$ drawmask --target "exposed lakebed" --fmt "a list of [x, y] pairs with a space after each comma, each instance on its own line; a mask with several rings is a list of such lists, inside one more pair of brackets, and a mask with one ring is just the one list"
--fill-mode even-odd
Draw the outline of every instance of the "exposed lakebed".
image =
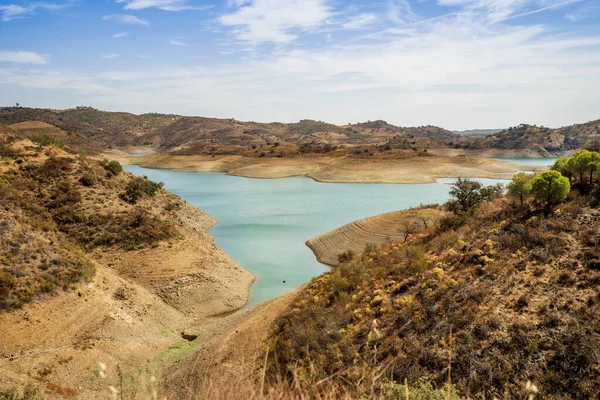
[[[251, 290], [249, 305], [256, 304], [276, 297], [296, 288], [329, 269], [317, 261], [309, 248], [304, 245], [306, 240], [355, 220], [386, 212], [417, 206], [421, 204], [442, 203], [448, 199], [449, 185], [450, 180], [432, 184], [357, 184], [321, 183], [302, 177], [264, 180], [231, 176], [221, 173], [183, 172], [127, 166], [126, 170], [136, 175], [145, 175], [151, 180], [164, 182], [166, 189], [207, 213], [219, 219], [219, 223], [209, 231], [218, 246], [237, 261], [239, 265], [256, 275], [257, 279]], [[487, 185], [498, 181], [480, 180]]]

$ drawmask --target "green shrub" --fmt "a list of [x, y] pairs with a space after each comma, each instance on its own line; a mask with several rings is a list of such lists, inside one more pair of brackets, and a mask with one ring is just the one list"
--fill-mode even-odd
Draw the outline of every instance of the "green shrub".
[[144, 178], [136, 177], [130, 180], [126, 186], [125, 191], [120, 197], [125, 201], [131, 204], [135, 204], [145, 193], [150, 196], [154, 196], [158, 190], [162, 188], [164, 185], [162, 182], [156, 183]]
[[447, 387], [440, 389], [434, 389], [430, 382], [424, 379], [421, 379], [414, 383], [406, 385], [393, 382], [384, 385], [384, 398], [389, 399], [401, 399], [403, 400], [407, 398], [413, 400], [461, 400], [465, 397], [461, 397], [454, 386], [450, 386], [449, 391]]
[[530, 194], [531, 186], [532, 175], [521, 172], [513, 176], [512, 180], [507, 186], [507, 190], [509, 195], [520, 200], [521, 207], [524, 203], [524, 202]]
[[351, 261], [355, 256], [355, 255], [354, 251], [350, 250], [347, 251], [339, 254], [338, 253], [337, 260], [338, 258], [338, 263], [342, 264], [343, 263]]
[[41, 135], [36, 137], [32, 139], [32, 141], [42, 146], [47, 146], [54, 145], [60, 148], [64, 147], [65, 144], [63, 140], [47, 135]]
[[27, 386], [20, 394], [16, 389], [0, 390], [0, 400], [33, 400], [38, 397], [38, 389], [31, 386]]
[[108, 172], [108, 176], [110, 177], [115, 176], [122, 172], [122, 170], [123, 170], [121, 165], [118, 161], [114, 160], [109, 162], [105, 160], [101, 162], [101, 166]]
[[90, 187], [94, 185], [96, 183], [96, 179], [95, 175], [90, 172], [86, 172], [79, 180], [79, 181], [83, 186]]

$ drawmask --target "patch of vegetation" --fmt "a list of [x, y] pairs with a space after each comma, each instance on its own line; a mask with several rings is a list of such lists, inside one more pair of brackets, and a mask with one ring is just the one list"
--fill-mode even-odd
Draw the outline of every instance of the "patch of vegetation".
[[108, 176], [110, 177], [115, 176], [121, 173], [122, 171], [122, 167], [120, 163], [118, 161], [114, 160], [110, 161], [106, 160], [102, 160], [101, 164], [107, 172]]
[[[426, 382], [427, 398], [446, 398], [448, 375], [459, 393], [474, 398], [528, 398], [534, 388], [543, 399], [592, 398], [600, 391], [600, 350], [594, 345], [600, 337], [600, 240], [595, 233], [600, 229], [600, 216], [596, 198], [573, 193], [559, 205], [560, 211], [546, 210], [544, 202], [536, 203], [524, 196], [522, 206], [516, 207], [513, 199], [497, 194], [479, 201], [481, 187], [469, 185], [461, 211], [440, 222], [446, 227], [433, 226], [407, 244], [399, 242], [366, 251], [361, 257], [345, 257], [341, 266], [313, 280], [273, 326], [271, 355], [266, 376], [274, 380], [283, 379], [288, 382], [327, 382], [353, 392], [375, 376], [387, 376], [397, 396], [405, 388], [401, 382]], [[378, 388], [378, 395], [386, 399], [384, 388]], [[475, 202], [468, 201], [472, 193], [475, 188]]]
[[52, 136], [46, 135], [41, 135], [33, 138], [32, 141], [40, 145], [41, 146], [48, 146], [53, 145], [62, 148], [66, 145], [65, 144], [64, 140]]
[[446, 208], [450, 211], [456, 214], [466, 214], [470, 213], [483, 202], [489, 201], [501, 195], [503, 191], [503, 188], [501, 184], [485, 186], [478, 182], [467, 179], [458, 178], [457, 182], [453, 184], [449, 194], [451, 198], [446, 204]]
[[21, 393], [16, 389], [0, 390], [0, 400], [35, 400], [38, 396], [39, 390], [31, 386], [27, 386]]
[[[0, 310], [15, 309], [46, 294], [74, 288], [79, 282], [90, 280], [94, 273], [94, 268], [85, 251], [100, 246], [117, 246], [131, 251], [146, 246], [156, 246], [160, 241], [176, 237], [178, 233], [172, 222], [152, 213], [152, 205], [141, 208], [122, 203], [119, 199], [119, 193], [128, 193], [128, 189], [133, 189], [133, 195], [154, 195], [161, 186], [142, 178], [117, 177], [121, 166], [117, 163], [91, 161], [84, 157], [72, 157], [59, 150], [51, 150], [48, 157], [44, 160], [47, 150], [37, 156], [28, 155], [23, 163], [9, 159], [1, 162], [11, 165], [0, 174]], [[108, 174], [114, 177], [109, 180], [104, 178]]]
[[292, 124], [287, 125], [288, 129], [293, 133], [297, 133], [302, 135], [306, 135], [321, 132], [328, 132], [345, 133], [345, 130], [335, 125], [326, 123], [321, 121], [307, 120], [301, 120], [300, 122]]
[[17, 158], [21, 156], [22, 156], [22, 152], [18, 150], [13, 147], [11, 138], [6, 137], [2, 140], [0, 140], [0, 158], [4, 157], [9, 158]]
[[161, 182], [156, 183], [149, 180], [145, 177], [133, 177], [127, 184], [125, 188], [125, 192], [121, 194], [121, 198], [125, 201], [131, 204], [136, 204], [137, 202], [144, 194], [149, 196], [153, 196], [165, 185]]
[[134, 250], [148, 246], [152, 246], [156, 242], [172, 238], [177, 236], [177, 232], [171, 223], [150, 214], [146, 210], [138, 209], [125, 215], [105, 214], [96, 214], [88, 216], [85, 224], [75, 224], [69, 227], [69, 235], [87, 248], [92, 248], [100, 246], [119, 246], [127, 250]]
[[84, 186], [90, 187], [95, 185], [97, 181], [96, 177], [93, 173], [89, 172], [85, 172], [79, 180], [80, 183]]

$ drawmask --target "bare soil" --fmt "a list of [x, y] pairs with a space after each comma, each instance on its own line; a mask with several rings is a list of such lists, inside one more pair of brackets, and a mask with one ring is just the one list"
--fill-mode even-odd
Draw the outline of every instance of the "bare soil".
[[231, 175], [255, 178], [279, 178], [297, 176], [305, 176], [320, 182], [377, 183], [430, 183], [439, 178], [450, 177], [477, 177], [497, 179], [509, 179], [517, 172], [523, 169], [521, 165], [480, 157], [463, 155], [451, 156], [432, 156], [393, 160], [385, 159], [362, 159], [339, 157], [305, 157], [283, 158], [271, 157], [259, 158], [236, 156], [178, 156], [164, 153], [133, 157], [125, 153], [112, 152], [109, 157], [118, 159], [125, 164], [134, 164], [142, 167], [204, 172], [224, 172]]

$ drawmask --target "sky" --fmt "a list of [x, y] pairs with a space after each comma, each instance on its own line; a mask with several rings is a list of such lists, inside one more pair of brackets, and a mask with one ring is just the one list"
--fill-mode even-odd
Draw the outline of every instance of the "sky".
[[381, 119], [400, 126], [436, 125], [449, 129], [501, 128], [526, 123], [555, 127], [600, 119], [600, 0], [133, 0], [0, 0], [0, 106], [16, 105], [61, 109], [82, 105], [113, 111], [172, 113], [265, 122], [313, 119], [339, 124]]

